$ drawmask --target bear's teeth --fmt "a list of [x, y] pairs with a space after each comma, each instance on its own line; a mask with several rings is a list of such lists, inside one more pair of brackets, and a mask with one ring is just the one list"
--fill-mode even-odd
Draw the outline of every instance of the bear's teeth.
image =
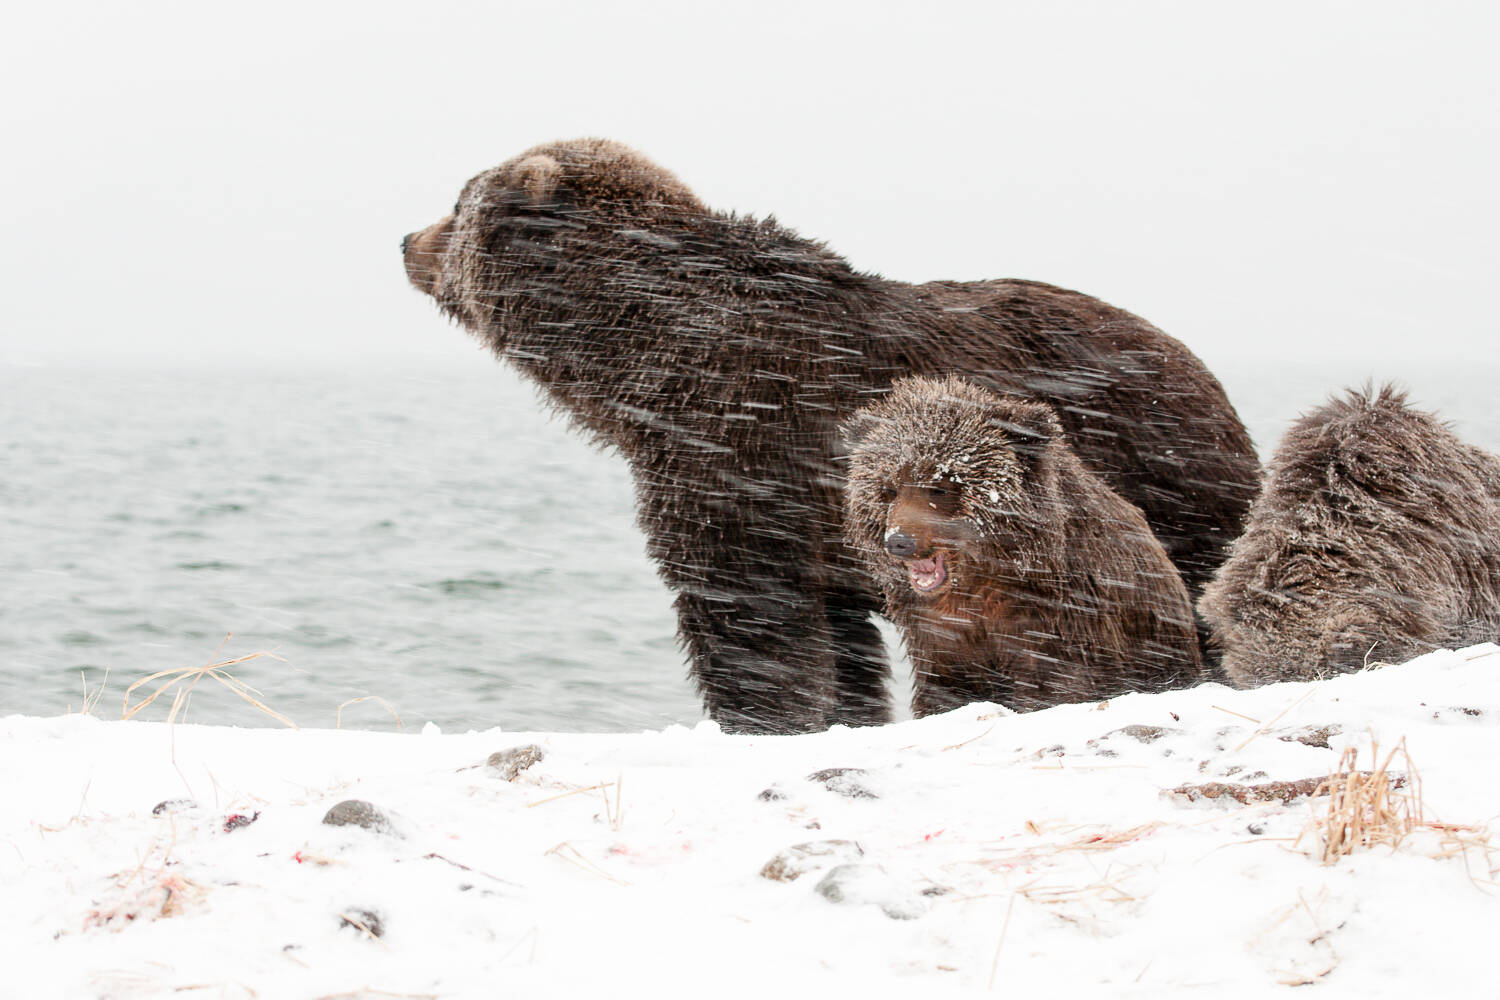
[[947, 579], [942, 554], [940, 553], [929, 559], [916, 560], [908, 564], [912, 586], [919, 591], [929, 591], [937, 588]]

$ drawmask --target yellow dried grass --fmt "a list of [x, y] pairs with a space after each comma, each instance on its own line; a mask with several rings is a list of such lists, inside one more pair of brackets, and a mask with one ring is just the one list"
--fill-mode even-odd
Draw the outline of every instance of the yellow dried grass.
[[93, 715], [102, 697], [109, 677], [109, 668], [105, 667], [103, 676], [98, 687], [91, 692], [88, 686], [86, 672], [80, 671], [82, 691], [81, 715]]
[[[1417, 828], [1424, 825], [1419, 776], [1402, 739], [1381, 761], [1378, 743], [1371, 739], [1371, 762], [1380, 762], [1373, 771], [1362, 772], [1356, 769], [1358, 749], [1352, 746], [1345, 749], [1336, 768], [1319, 788], [1328, 794], [1326, 809], [1316, 811], [1302, 835], [1311, 835], [1319, 845], [1316, 852], [1326, 866], [1360, 849], [1384, 844], [1394, 850]], [[1390, 767], [1399, 753], [1407, 767], [1404, 775], [1390, 773]]]
[[336, 714], [336, 728], [341, 729], [342, 715], [342, 710], [346, 707], [366, 701], [377, 701], [395, 720], [399, 731], [404, 731], [404, 722], [394, 707], [382, 697], [373, 695], [368, 695], [347, 700], [339, 705]]
[[[1057, 840], [1039, 845], [1014, 849], [987, 858], [979, 863], [992, 870], [1024, 866], [1070, 853], [1082, 853], [1087, 854], [1112, 851], [1148, 837], [1167, 825], [1160, 821], [1152, 821], [1129, 828], [1120, 830], [1094, 830], [1068, 841]], [[1039, 836], [1043, 830], [1029, 819], [1024, 826], [1028, 833]], [[1072, 827], [1065, 832], [1072, 833], [1091, 828], [1085, 827]]]
[[[290, 719], [268, 707], [258, 697], [260, 692], [227, 673], [225, 668], [263, 657], [285, 662], [283, 658], [270, 651], [259, 651], [242, 656], [213, 662], [203, 666], [174, 668], [153, 673], [131, 684], [126, 690], [122, 707], [122, 719], [129, 720], [170, 690], [176, 688], [167, 720], [169, 724], [176, 722], [185, 709], [192, 691], [204, 677], [211, 677], [259, 710], [290, 728], [298, 728]], [[132, 706], [130, 702], [132, 694], [139, 688], [157, 681], [162, 681], [153, 692]], [[232, 633], [226, 635], [213, 655], [216, 659], [231, 637]]]

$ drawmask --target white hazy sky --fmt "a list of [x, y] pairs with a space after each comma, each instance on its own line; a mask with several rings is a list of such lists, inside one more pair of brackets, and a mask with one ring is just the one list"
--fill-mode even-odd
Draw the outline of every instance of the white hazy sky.
[[1442, 356], [1495, 359], [1498, 325], [1491, 303], [1500, 251], [1500, 5], [1428, 2], [1206, 4], [1202, 2], [756, 3], [86, 3], [67, 0], [12, 8], [0, 43], [1, 137], [0, 360], [422, 356], [473, 353], [472, 344], [405, 283], [398, 256], [399, 237], [444, 213], [467, 177], [540, 141], [595, 133], [628, 142], [676, 172], [714, 207], [776, 217], [840, 251], [857, 267], [908, 280], [1024, 276], [1081, 289], [1148, 317], [1212, 361], [1215, 357]]

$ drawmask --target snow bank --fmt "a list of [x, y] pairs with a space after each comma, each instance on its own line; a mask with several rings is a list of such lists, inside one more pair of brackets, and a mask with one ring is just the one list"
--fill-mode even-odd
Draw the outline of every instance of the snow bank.
[[[61, 717], [0, 720], [0, 933], [11, 956], [0, 991], [20, 996], [578, 996], [610, 990], [659, 996], [971, 992], [1128, 997], [1267, 995], [1301, 982], [1369, 996], [1468, 994], [1492, 977], [1488, 943], [1500, 921], [1499, 859], [1486, 828], [1500, 815], [1500, 648], [1486, 645], [1329, 680], [1236, 692], [1219, 686], [1013, 715], [987, 705], [881, 728], [792, 737], [723, 736], [713, 724], [628, 735], [253, 730]], [[1402, 739], [1420, 779], [1421, 824], [1395, 848], [1373, 847], [1324, 866], [1310, 822], [1328, 798], [1242, 803], [1171, 790], [1218, 781], [1243, 787], [1327, 776], [1350, 745], [1369, 769]], [[374, 807], [345, 825], [323, 822], [334, 805], [355, 798]], [[493, 753], [531, 744], [541, 748], [510, 763], [487, 764]]]

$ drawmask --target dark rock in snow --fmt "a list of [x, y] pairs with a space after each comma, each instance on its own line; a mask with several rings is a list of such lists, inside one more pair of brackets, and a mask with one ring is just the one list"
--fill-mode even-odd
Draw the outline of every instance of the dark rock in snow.
[[506, 781], [515, 781], [523, 772], [544, 759], [545, 753], [539, 745], [527, 744], [496, 752], [488, 758], [486, 765]]
[[926, 913], [926, 906], [920, 898], [906, 891], [878, 866], [862, 864], [844, 864], [831, 869], [815, 887], [817, 893], [832, 902], [860, 905], [865, 904], [877, 905], [889, 918], [901, 920], [915, 919]]
[[321, 822], [325, 825], [336, 826], [358, 826], [376, 833], [393, 835], [397, 832], [391, 820], [382, 812], [370, 803], [363, 800], [352, 799], [339, 802], [326, 813]]
[[1120, 736], [1128, 737], [1144, 744], [1153, 743], [1165, 736], [1181, 734], [1184, 730], [1168, 727], [1133, 724], [1107, 733], [1101, 738], [1105, 740]]
[[1279, 735], [1278, 739], [1284, 742], [1297, 742], [1315, 748], [1330, 749], [1330, 738], [1342, 732], [1342, 727], [1336, 723], [1323, 726], [1309, 726]]
[[236, 813], [227, 815], [222, 825], [222, 832], [229, 833], [252, 824], [260, 817], [260, 812], [256, 811], [250, 814]]
[[375, 938], [383, 937], [384, 930], [382, 917], [378, 912], [366, 909], [356, 909], [345, 910], [339, 914], [341, 927], [347, 926]]
[[811, 871], [823, 868], [834, 862], [850, 862], [864, 855], [863, 849], [857, 842], [846, 840], [826, 840], [795, 845], [781, 852], [764, 865], [759, 874], [764, 878], [776, 881], [790, 882]]
[[868, 772], [858, 768], [828, 768], [813, 773], [807, 776], [807, 780], [820, 783], [834, 793], [850, 798], [878, 798], [880, 797], [857, 779]]

